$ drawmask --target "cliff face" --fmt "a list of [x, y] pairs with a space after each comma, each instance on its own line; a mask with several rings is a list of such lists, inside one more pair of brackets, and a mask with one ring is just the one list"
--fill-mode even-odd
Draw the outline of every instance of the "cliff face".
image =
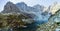
[[54, 13], [60, 9], [60, 3], [56, 3], [56, 1], [54, 4], [50, 6], [50, 11], [52, 14], [56, 14]]
[[7, 2], [7, 3], [4, 7], [4, 11], [3, 9], [2, 13], [20, 13], [21, 8], [20, 10], [16, 5], [11, 2]]
[[53, 23], [54, 22], [60, 22], [60, 8], [56, 13], [55, 11], [55, 15], [54, 13], [51, 17], [50, 15], [49, 21]]

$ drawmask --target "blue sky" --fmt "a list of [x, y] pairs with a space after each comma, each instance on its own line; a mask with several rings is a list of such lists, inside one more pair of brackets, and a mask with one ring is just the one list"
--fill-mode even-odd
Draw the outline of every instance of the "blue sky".
[[37, 4], [38, 4], [48, 7], [48, 6], [54, 4], [52, 3], [56, 2], [60, 3], [60, 0], [0, 0], [0, 10], [1, 12], [4, 8], [4, 5], [9, 1], [13, 2], [15, 4], [19, 2], [24, 2], [29, 6], [33, 6]]

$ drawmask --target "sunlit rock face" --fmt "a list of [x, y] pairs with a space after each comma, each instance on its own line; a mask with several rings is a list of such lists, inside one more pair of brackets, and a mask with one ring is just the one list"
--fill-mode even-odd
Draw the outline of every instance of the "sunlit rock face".
[[[52, 24], [54, 28], [53, 29], [56, 30], [60, 29], [60, 9], [58, 10], [56, 10], [58, 11], [54, 13], [56, 14], [51, 15], [49, 19], [49, 23], [52, 28]], [[51, 30], [52, 30], [52, 29], [51, 29]]]
[[60, 9], [60, 3], [55, 2], [54, 4], [50, 6], [50, 12], [53, 14], [55, 14], [56, 11]]
[[51, 16], [50, 15], [49, 21], [52, 25], [54, 22], [60, 22], [60, 8], [56, 13]]
[[7, 2], [5, 6], [4, 7], [4, 11], [3, 9], [2, 13], [20, 13], [21, 8], [20, 10], [16, 5], [11, 2]]

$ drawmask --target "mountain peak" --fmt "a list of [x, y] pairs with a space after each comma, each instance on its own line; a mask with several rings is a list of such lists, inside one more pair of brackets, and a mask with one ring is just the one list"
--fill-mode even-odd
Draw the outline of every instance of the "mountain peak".
[[26, 4], [23, 2], [21, 2], [21, 4]]
[[4, 11], [3, 9], [2, 13], [15, 13], [20, 12], [20, 10], [16, 5], [9, 1], [9, 3], [8, 1], [4, 7]]
[[38, 4], [36, 5], [34, 6], [41, 6]]
[[44, 6], [37, 4], [38, 5], [34, 5], [34, 7], [44, 7]]
[[43, 11], [44, 7], [44, 6], [38, 4], [34, 6], [33, 7], [41, 11]]
[[19, 6], [23, 5], [27, 6], [28, 5], [23, 2], [19, 2], [21, 3], [17, 3], [17, 5], [21, 5]]
[[6, 4], [6, 5], [9, 4], [14, 4], [12, 2], [8, 1]]

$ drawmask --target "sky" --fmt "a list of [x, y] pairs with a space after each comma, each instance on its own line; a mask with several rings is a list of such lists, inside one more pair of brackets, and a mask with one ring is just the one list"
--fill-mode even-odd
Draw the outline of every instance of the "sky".
[[33, 6], [37, 4], [42, 5], [46, 7], [49, 7], [47, 6], [54, 4], [52, 3], [56, 2], [60, 3], [60, 0], [0, 0], [0, 10], [1, 12], [4, 8], [4, 5], [9, 1], [13, 2], [15, 4], [20, 2], [24, 2], [29, 6]]

